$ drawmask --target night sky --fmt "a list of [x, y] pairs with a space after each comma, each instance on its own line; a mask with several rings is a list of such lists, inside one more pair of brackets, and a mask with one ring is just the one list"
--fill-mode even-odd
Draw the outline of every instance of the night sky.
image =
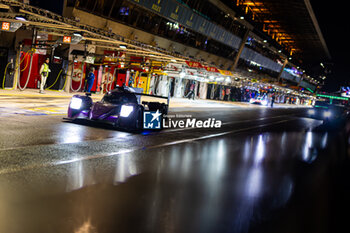
[[349, 36], [349, 12], [347, 12], [347, 5], [338, 3], [330, 1], [311, 0], [311, 3], [318, 21], [330, 53], [332, 58], [331, 62], [334, 63], [333, 69], [331, 74], [327, 76], [326, 84], [324, 88], [325, 91], [338, 91], [341, 84], [342, 85], [350, 85], [350, 69], [349, 56], [348, 58], [350, 52], [349, 45], [350, 42], [348, 38]]

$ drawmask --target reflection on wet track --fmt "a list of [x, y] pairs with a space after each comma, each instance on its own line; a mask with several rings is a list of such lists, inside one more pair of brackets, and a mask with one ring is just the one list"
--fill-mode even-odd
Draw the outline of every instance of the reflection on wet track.
[[[219, 114], [228, 122], [241, 122], [237, 124], [227, 124], [224, 128], [210, 131], [204, 130], [172, 130], [146, 135], [139, 135], [90, 126], [62, 122], [50, 126], [51, 134], [45, 139], [46, 129], [38, 133], [37, 144], [29, 144], [36, 140], [31, 137], [19, 144], [14, 143], [8, 148], [2, 147], [0, 159], [0, 201], [0, 217], [7, 221], [0, 221], [0, 232], [163, 232], [248, 232], [267, 221], [278, 211], [287, 207], [301, 185], [300, 177], [322, 157], [331, 140], [331, 135], [326, 131], [314, 131], [321, 122], [296, 116], [304, 110], [281, 110], [262, 117], [260, 110], [252, 110], [249, 114], [240, 118], [227, 111]], [[287, 232], [280, 228], [278, 232]]]

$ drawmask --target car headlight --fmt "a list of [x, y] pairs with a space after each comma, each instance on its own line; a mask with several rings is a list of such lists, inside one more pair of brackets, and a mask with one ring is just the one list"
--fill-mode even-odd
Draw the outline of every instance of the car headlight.
[[323, 114], [324, 117], [327, 118], [331, 117], [332, 113], [329, 111], [325, 111]]
[[70, 104], [70, 108], [72, 109], [76, 109], [76, 110], [81, 108], [82, 104], [82, 99], [78, 98], [72, 98]]
[[254, 99], [250, 99], [250, 101], [248, 102], [253, 103], [254, 101]]
[[314, 109], [310, 109], [309, 111], [308, 109], [308, 114], [313, 115], [315, 114], [315, 110]]
[[133, 110], [133, 106], [122, 105], [120, 113], [121, 118], [122, 117], [128, 117], [131, 113]]
[[263, 104], [261, 105], [265, 105], [265, 106], [269, 103], [265, 100], [264, 99], [261, 103]]

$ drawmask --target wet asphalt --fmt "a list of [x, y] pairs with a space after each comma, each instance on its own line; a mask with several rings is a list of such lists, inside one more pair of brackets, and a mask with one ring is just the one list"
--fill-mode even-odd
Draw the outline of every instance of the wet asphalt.
[[112, 129], [108, 126], [83, 122], [73, 123], [63, 120], [61, 116], [47, 115], [37, 116], [17, 115], [1, 117], [0, 148], [0, 232], [12, 233], [65, 232], [97, 232], [285, 232], [342, 232], [345, 215], [341, 214], [349, 205], [347, 201], [347, 165], [348, 159], [346, 126], [324, 126], [321, 121], [306, 118], [306, 108], [237, 108], [172, 109], [170, 114], [187, 115], [200, 119], [214, 118], [223, 122], [222, 127], [217, 129], [168, 129], [158, 132], [145, 131], [140, 134]]

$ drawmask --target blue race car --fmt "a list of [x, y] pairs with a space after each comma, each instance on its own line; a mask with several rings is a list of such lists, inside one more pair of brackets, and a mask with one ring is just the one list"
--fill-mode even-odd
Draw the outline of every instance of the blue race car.
[[309, 118], [317, 119], [319, 120], [323, 120], [325, 123], [332, 122], [339, 120], [343, 120], [347, 118], [349, 114], [349, 111], [345, 106], [333, 104], [330, 104], [325, 101], [316, 101], [314, 107], [310, 109], [309, 109], [307, 113]]
[[[101, 122], [109, 124], [116, 128], [120, 128], [128, 130], [134, 130], [138, 131], [143, 129], [143, 119], [145, 111], [159, 112], [163, 116], [168, 113], [169, 97], [151, 95], [140, 93], [136, 93], [136, 89], [128, 87], [117, 87], [117, 88], [105, 94], [102, 100], [94, 103], [90, 96], [92, 95], [88, 93], [84, 95], [74, 95], [71, 100], [68, 109], [68, 115], [65, 119], [73, 121], [78, 119], [82, 119]], [[141, 96], [148, 96], [158, 98], [167, 99], [167, 103], [153, 102], [144, 102], [140, 103]]]

